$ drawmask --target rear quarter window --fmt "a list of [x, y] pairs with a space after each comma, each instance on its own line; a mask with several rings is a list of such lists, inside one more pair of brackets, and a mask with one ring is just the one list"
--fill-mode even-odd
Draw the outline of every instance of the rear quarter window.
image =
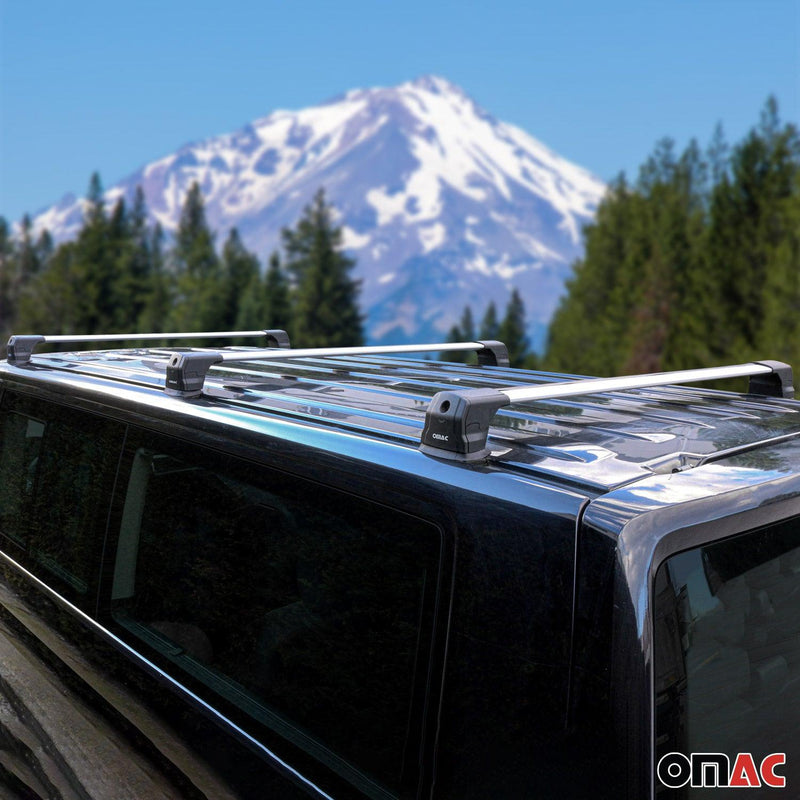
[[[655, 585], [655, 622], [656, 762], [667, 753], [721, 753], [727, 755], [733, 767], [738, 754], [752, 754], [756, 767], [771, 753], [786, 753], [786, 764], [778, 770], [790, 787], [800, 787], [800, 520], [795, 519], [672, 556], [658, 570]], [[709, 790], [689, 784], [679, 789], [660, 789], [665, 797], [691, 798], [704, 796]], [[748, 792], [748, 797], [773, 796], [774, 789], [763, 785]]]

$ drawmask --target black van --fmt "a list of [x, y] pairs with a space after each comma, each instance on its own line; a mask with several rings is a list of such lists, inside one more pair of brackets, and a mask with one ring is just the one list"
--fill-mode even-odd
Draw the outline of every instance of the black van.
[[[0, 785], [8, 798], [242, 798], [492, 798], [705, 798], [709, 787], [749, 787], [751, 797], [795, 796], [800, 787], [800, 403], [794, 402], [790, 368], [775, 362], [616, 379], [586, 379], [511, 369], [498, 341], [414, 347], [292, 350], [283, 332], [266, 331], [268, 347], [172, 347], [181, 336], [212, 341], [214, 334], [136, 334], [133, 349], [34, 353], [35, 347], [104, 337], [12, 337], [0, 374]], [[741, 394], [688, 387], [687, 382], [750, 376]], [[476, 366], [427, 360], [428, 353], [449, 348], [478, 352]]]

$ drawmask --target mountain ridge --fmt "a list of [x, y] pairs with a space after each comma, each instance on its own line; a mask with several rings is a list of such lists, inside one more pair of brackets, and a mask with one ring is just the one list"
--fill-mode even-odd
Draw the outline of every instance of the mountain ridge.
[[[519, 127], [497, 120], [459, 87], [438, 76], [426, 75], [398, 86], [350, 90], [319, 105], [295, 111], [278, 109], [230, 133], [189, 143], [139, 169], [104, 192], [109, 206], [122, 196], [129, 202], [137, 185], [142, 185], [150, 217], [170, 233], [176, 229], [183, 200], [192, 182], [197, 181], [203, 192], [209, 224], [222, 236], [235, 225], [246, 245], [263, 259], [280, 244], [280, 228], [294, 225], [316, 190], [322, 185], [342, 227], [344, 247], [357, 259], [369, 341], [384, 343], [443, 338], [468, 303], [480, 315], [490, 299], [503, 306], [513, 286], [519, 288], [526, 303], [532, 339], [538, 344], [565, 284], [573, 260], [581, 255], [581, 226], [591, 220], [605, 186], [587, 171], [562, 158]], [[36, 227], [47, 227], [58, 241], [73, 237], [81, 225], [83, 200], [67, 196], [33, 220]]]

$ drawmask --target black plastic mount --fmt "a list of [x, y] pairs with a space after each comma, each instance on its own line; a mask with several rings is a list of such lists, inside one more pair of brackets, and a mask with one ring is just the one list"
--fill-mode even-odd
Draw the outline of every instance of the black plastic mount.
[[792, 367], [785, 363], [777, 361], [760, 361], [756, 363], [772, 368], [772, 372], [750, 377], [748, 390], [749, 394], [755, 394], [793, 399], [795, 395], [795, 390], [793, 384], [793, 374]]
[[269, 348], [270, 347], [285, 349], [290, 349], [291, 347], [289, 336], [286, 331], [278, 329], [273, 329], [269, 330], [264, 330], [263, 332], [267, 340]]
[[7, 345], [7, 363], [19, 366], [29, 363], [34, 349], [39, 344], [45, 342], [45, 337], [40, 335], [16, 335], [9, 338]]
[[199, 396], [202, 392], [206, 376], [211, 366], [223, 362], [222, 353], [216, 352], [178, 352], [171, 356], [167, 365], [166, 374], [165, 392], [170, 395], [186, 398]]
[[482, 366], [496, 366], [505, 367], [510, 366], [510, 362], [506, 345], [502, 342], [494, 340], [479, 340], [478, 343], [484, 346], [485, 349], [477, 351], [478, 364]]
[[422, 452], [435, 457], [466, 462], [476, 461], [486, 458], [490, 453], [487, 444], [489, 426], [498, 409], [510, 403], [509, 398], [497, 389], [463, 389], [441, 391], [433, 397], [428, 408], [420, 448]]
[[[205, 379], [209, 369], [214, 365], [223, 362], [223, 356], [221, 352], [178, 352], [173, 354], [168, 361], [166, 372], [165, 392], [170, 395], [186, 398], [199, 396], [202, 392]], [[278, 329], [263, 331], [270, 346], [274, 348], [290, 349], [290, 341], [286, 332]]]

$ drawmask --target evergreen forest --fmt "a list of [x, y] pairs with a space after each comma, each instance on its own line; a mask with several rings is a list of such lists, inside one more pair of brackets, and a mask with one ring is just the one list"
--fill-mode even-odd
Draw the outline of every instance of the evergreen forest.
[[358, 345], [363, 343], [363, 323], [358, 304], [359, 283], [350, 276], [356, 263], [341, 252], [341, 230], [333, 224], [332, 207], [327, 202], [323, 190], [319, 190], [294, 228], [282, 230], [283, 253], [273, 251], [264, 270], [256, 255], [248, 251], [235, 228], [230, 230], [219, 251], [206, 217], [201, 189], [195, 183], [187, 193], [174, 239], [168, 248], [160, 225], [150, 226], [143, 194], [139, 187], [130, 208], [120, 198], [110, 210], [105, 207], [100, 179], [96, 173], [90, 180], [82, 227], [75, 239], [55, 247], [47, 230], [34, 237], [30, 218], [25, 216], [13, 237], [7, 222], [0, 217], [0, 333], [4, 341], [10, 333], [89, 334], [149, 332], [286, 329], [295, 345], [310, 347], [323, 345]]
[[670, 140], [660, 141], [632, 184], [621, 174], [612, 184], [592, 224], [585, 228], [585, 257], [574, 265], [573, 275], [550, 327], [544, 366], [555, 371], [604, 376], [712, 366], [764, 359], [783, 360], [800, 368], [800, 140], [796, 126], [780, 122], [775, 99], [768, 99], [759, 122], [736, 146], [728, 147], [719, 126], [705, 151], [694, 140], [679, 154]]

